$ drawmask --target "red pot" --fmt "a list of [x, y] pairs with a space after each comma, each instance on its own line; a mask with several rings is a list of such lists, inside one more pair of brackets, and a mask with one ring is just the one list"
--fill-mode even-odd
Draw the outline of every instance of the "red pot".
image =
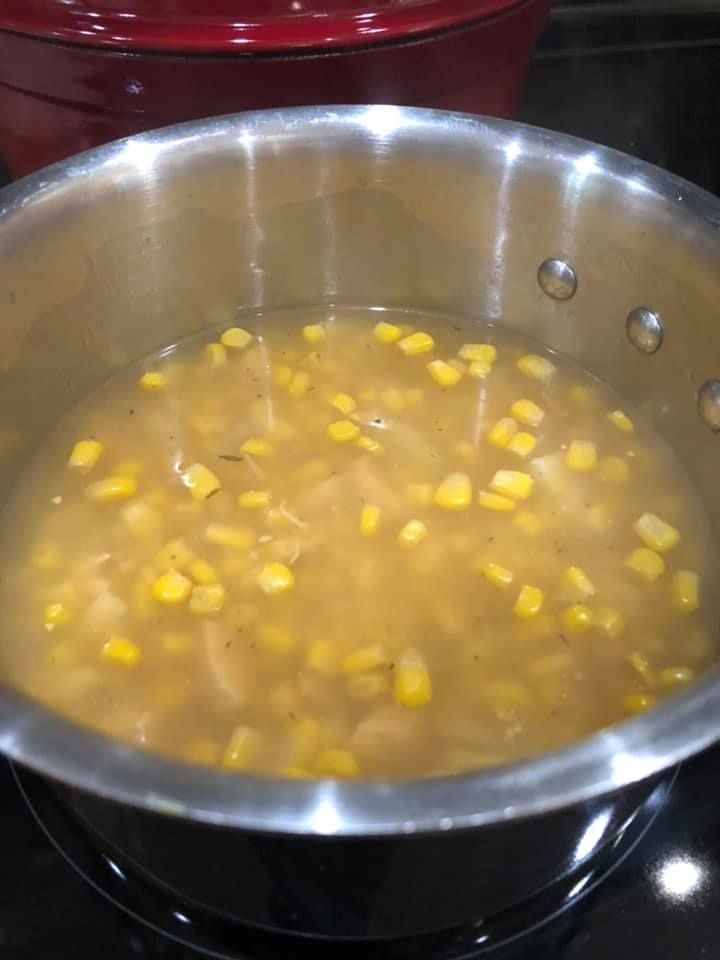
[[321, 103], [391, 103], [428, 106], [509, 117], [515, 110], [530, 55], [546, 12], [548, 0], [372, 0], [330, 0], [319, 10], [304, 0], [157, 0], [150, 15], [145, 0], [4, 0], [0, 6], [0, 156], [14, 178], [76, 152], [122, 136], [184, 120], [254, 108]]

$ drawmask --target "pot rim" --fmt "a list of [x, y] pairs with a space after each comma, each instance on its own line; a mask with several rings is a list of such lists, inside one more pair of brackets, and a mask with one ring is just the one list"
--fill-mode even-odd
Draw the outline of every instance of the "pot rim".
[[[512, 764], [470, 773], [416, 780], [350, 782], [285, 780], [234, 773], [174, 761], [119, 742], [75, 724], [11, 688], [0, 685], [0, 750], [12, 759], [51, 778], [98, 796], [156, 812], [227, 827], [280, 833], [355, 836], [427, 833], [474, 827], [548, 813], [611, 792], [658, 773], [709, 746], [720, 736], [720, 677], [713, 672], [649, 712], [596, 733], [561, 750], [545, 753]], [[81, 181], [104, 167], [119, 169], [148, 161], [148, 155], [214, 138], [240, 146], [259, 135], [319, 139], [361, 137], [386, 143], [390, 133], [405, 133], [422, 140], [442, 141], [449, 138], [494, 149], [552, 151], [599, 174], [656, 194], [670, 205], [719, 228], [720, 200], [683, 179], [616, 151], [568, 136], [514, 122], [432, 110], [375, 105], [371, 106], [294, 108], [253, 112], [184, 123], [121, 140], [90, 150], [33, 174], [0, 191], [0, 250], [4, 224], [57, 189], [81, 190]]]

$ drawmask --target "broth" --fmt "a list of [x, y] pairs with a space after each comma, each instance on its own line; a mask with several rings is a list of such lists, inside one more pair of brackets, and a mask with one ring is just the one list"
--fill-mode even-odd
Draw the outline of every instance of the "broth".
[[350, 309], [290, 311], [242, 319], [243, 327], [212, 331], [125, 370], [64, 419], [24, 473], [6, 512], [2, 554], [3, 673], [7, 681], [74, 720], [126, 741], [192, 762], [284, 776], [411, 777], [478, 768], [564, 745], [651, 705], [693, 679], [714, 657], [710, 605], [699, 589], [715, 562], [701, 505], [681, 466], [643, 417], [584, 369], [500, 327], [415, 313]]

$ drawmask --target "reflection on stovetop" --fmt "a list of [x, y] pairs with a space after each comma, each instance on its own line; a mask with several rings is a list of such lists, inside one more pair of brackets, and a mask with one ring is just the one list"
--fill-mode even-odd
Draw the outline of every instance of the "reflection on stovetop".
[[[716, 801], [720, 784], [720, 749], [714, 749], [685, 764], [650, 829], [615, 871], [576, 905], [527, 936], [488, 952], [480, 947], [477, 957], [498, 960], [605, 960], [613, 956], [638, 960], [697, 960], [713, 956], [720, 932], [716, 905], [720, 891], [720, 810]], [[1, 766], [0, 808], [3, 826], [3, 868], [0, 877], [0, 957], [39, 960], [60, 958], [118, 960], [197, 960], [201, 955], [150, 930], [111, 905], [90, 887], [52, 846], [25, 805], [7, 764]], [[332, 948], [317, 950], [307, 942], [294, 949], [294, 958], [334, 957]], [[272, 960], [272, 940], [264, 939], [261, 954], [253, 940], [246, 960]], [[365, 954], [373, 960], [389, 960], [398, 954], [389, 946], [375, 945]], [[338, 946], [335, 955], [359, 957], [366, 953]], [[417, 957], [433, 960], [433, 955], [424, 948]], [[412, 952], [402, 953], [410, 960]]]

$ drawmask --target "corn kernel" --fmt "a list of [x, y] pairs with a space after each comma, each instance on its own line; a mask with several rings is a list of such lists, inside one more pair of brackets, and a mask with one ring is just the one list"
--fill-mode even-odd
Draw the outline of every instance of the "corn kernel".
[[506, 448], [517, 432], [518, 428], [517, 422], [511, 417], [504, 417], [497, 421], [497, 423], [492, 427], [487, 436], [489, 442], [494, 446], [500, 448]]
[[206, 345], [203, 352], [205, 360], [209, 363], [210, 366], [217, 367], [224, 365], [227, 361], [227, 351], [224, 345], [219, 342], [211, 342]]
[[34, 546], [31, 555], [31, 564], [36, 569], [45, 572], [51, 571], [59, 566], [61, 560], [63, 555], [57, 543], [50, 541], [42, 541]]
[[542, 590], [534, 586], [528, 585], [523, 585], [514, 605], [514, 613], [519, 617], [523, 619], [528, 619], [537, 615], [542, 608], [544, 598]]
[[385, 674], [379, 673], [362, 673], [349, 676], [347, 682], [347, 691], [349, 695], [355, 699], [364, 700], [369, 700], [389, 691], [390, 687], [388, 678]]
[[499, 470], [495, 474], [491, 481], [490, 486], [495, 493], [512, 498], [516, 500], [523, 500], [527, 499], [532, 491], [534, 482], [532, 476], [526, 473], [510, 470]]
[[411, 519], [400, 531], [397, 538], [399, 545], [407, 547], [414, 547], [425, 539], [428, 534], [428, 530], [425, 524], [421, 521], [416, 519]]
[[650, 685], [653, 681], [652, 672], [648, 658], [642, 653], [638, 651], [633, 651], [627, 655], [627, 661], [640, 677], [644, 681]]
[[219, 759], [221, 751], [220, 744], [216, 741], [209, 738], [201, 737], [196, 737], [190, 739], [185, 745], [182, 753], [183, 757], [187, 762], [204, 766], [215, 766]]
[[184, 602], [190, 594], [192, 589], [192, 582], [180, 572], [174, 569], [170, 569], [155, 580], [152, 586], [152, 596], [159, 602], [172, 605]]
[[376, 338], [381, 342], [389, 344], [395, 342], [401, 338], [402, 334], [402, 330], [399, 326], [384, 321], [380, 321], [374, 326], [373, 331]]
[[458, 356], [463, 360], [470, 363], [478, 361], [490, 366], [495, 362], [497, 355], [497, 350], [495, 346], [490, 344], [473, 344], [463, 344], [458, 352]]
[[310, 384], [310, 377], [307, 371], [300, 370], [294, 373], [288, 385], [288, 392], [291, 397], [298, 399], [302, 397], [306, 394]]
[[77, 441], [71, 452], [67, 463], [70, 468], [86, 473], [95, 466], [103, 452], [104, 448], [102, 443], [94, 439], [88, 439]]
[[289, 366], [285, 365], [278, 365], [273, 368], [272, 375], [272, 380], [274, 385], [280, 388], [287, 388], [292, 380], [293, 372]]
[[672, 588], [672, 604], [674, 609], [680, 612], [690, 613], [698, 609], [699, 603], [699, 591], [700, 579], [698, 573], [688, 570], [679, 570], [674, 573]]
[[469, 476], [463, 473], [458, 472], [449, 474], [440, 484], [434, 494], [434, 504], [446, 510], [455, 511], [467, 509], [472, 500], [472, 488]]
[[513, 580], [513, 574], [510, 570], [492, 562], [486, 562], [482, 568], [482, 573], [486, 580], [496, 586], [503, 588], [509, 587]]
[[150, 539], [158, 533], [162, 525], [162, 519], [158, 513], [145, 503], [141, 502], [132, 502], [123, 509], [122, 516], [124, 523], [131, 536], [139, 540], [145, 540]]
[[591, 581], [583, 569], [577, 566], [570, 566], [564, 572], [562, 577], [563, 585], [573, 592], [580, 599], [585, 599], [595, 594], [595, 588]]
[[375, 535], [379, 529], [381, 512], [379, 506], [372, 504], [365, 504], [361, 511], [359, 523], [359, 528], [362, 535], [366, 537], [371, 537]]
[[190, 634], [186, 633], [171, 631], [161, 634], [161, 644], [164, 652], [170, 655], [180, 655], [189, 651], [192, 645], [192, 638]]
[[328, 426], [326, 431], [329, 438], [337, 443], [347, 443], [356, 440], [360, 434], [360, 428], [350, 420], [344, 419], [333, 422]]
[[563, 610], [562, 617], [562, 623], [566, 630], [570, 632], [577, 633], [587, 630], [592, 624], [593, 618], [592, 612], [585, 604], [575, 604]]
[[387, 658], [383, 647], [380, 643], [376, 643], [369, 646], [358, 649], [345, 656], [341, 662], [341, 670], [348, 675], [366, 672], [374, 669], [386, 663]]
[[615, 484], [622, 484], [627, 482], [629, 478], [629, 468], [625, 460], [617, 456], [609, 456], [600, 461], [599, 468], [599, 472], [601, 479], [607, 482]]
[[668, 524], [652, 513], [646, 512], [637, 519], [633, 525], [633, 529], [648, 547], [658, 552], [663, 553], [673, 548], [679, 540], [679, 533], [677, 529]]
[[380, 399], [385, 409], [389, 412], [397, 415], [403, 412], [407, 406], [407, 401], [403, 392], [396, 388], [387, 388], [381, 392]]
[[418, 483], [416, 484], [410, 484], [407, 489], [408, 500], [415, 505], [422, 506], [428, 506], [432, 501], [434, 493], [431, 483]]
[[597, 449], [595, 443], [591, 441], [576, 441], [571, 442], [565, 455], [565, 463], [572, 469], [578, 472], [588, 472], [594, 470], [597, 464]]
[[238, 350], [244, 350], [253, 341], [253, 336], [245, 329], [238, 327], [230, 327], [223, 332], [220, 338], [220, 343], [227, 348]]
[[347, 393], [337, 393], [331, 399], [330, 404], [346, 417], [353, 413], [357, 409], [357, 405], [354, 399]]
[[513, 524], [529, 536], [537, 536], [542, 530], [544, 525], [542, 519], [536, 514], [530, 511], [524, 510], [519, 510], [513, 519]]
[[633, 715], [645, 712], [653, 707], [657, 703], [657, 699], [653, 694], [646, 692], [633, 692], [625, 696], [623, 702], [625, 711], [630, 714]]
[[485, 379], [492, 372], [492, 365], [486, 361], [482, 360], [474, 360], [469, 364], [468, 371], [469, 376], [474, 379]]
[[161, 391], [165, 389], [168, 383], [167, 378], [162, 372], [156, 371], [148, 371], [140, 377], [139, 384], [142, 389], [149, 392]]
[[433, 338], [428, 334], [424, 332], [418, 331], [407, 336], [397, 341], [397, 345], [406, 356], [413, 356], [425, 353], [431, 351], [434, 346]]
[[453, 453], [464, 460], [468, 463], [472, 464], [478, 462], [478, 452], [476, 447], [468, 441], [460, 441], [453, 446], [452, 451]]
[[508, 497], [498, 494], [482, 490], [477, 493], [477, 501], [478, 505], [484, 508], [500, 512], [512, 511], [516, 509], [516, 502]]
[[532, 401], [527, 399], [521, 399], [512, 403], [511, 410], [512, 417], [526, 425], [536, 428], [542, 423], [545, 413], [543, 409]]
[[181, 537], [165, 544], [156, 555], [153, 560], [153, 565], [158, 571], [163, 572], [171, 568], [178, 570], [184, 569], [194, 558], [194, 554]]
[[95, 482], [85, 488], [85, 494], [88, 498], [100, 502], [110, 502], [129, 498], [134, 495], [137, 489], [137, 482], [133, 477], [117, 475], [112, 475]]
[[320, 776], [346, 779], [357, 777], [359, 768], [356, 758], [349, 750], [335, 748], [322, 751], [317, 757], [313, 766], [314, 772]]
[[274, 451], [273, 445], [268, 441], [262, 438], [252, 437], [245, 440], [240, 448], [241, 452], [252, 456], [265, 458], [271, 456]]
[[665, 563], [662, 557], [657, 553], [647, 548], [637, 548], [629, 555], [625, 561], [625, 566], [633, 570], [649, 582], [654, 582], [662, 575], [665, 569]]
[[314, 671], [327, 675], [331, 675], [337, 672], [338, 660], [338, 652], [335, 644], [329, 640], [318, 639], [312, 642], [308, 650], [306, 661], [308, 668]]
[[279, 562], [272, 562], [265, 565], [257, 577], [256, 581], [261, 590], [265, 593], [271, 595], [282, 593], [292, 588], [294, 584], [294, 576], [292, 570], [284, 564]]
[[117, 635], [112, 635], [103, 645], [99, 654], [103, 659], [121, 664], [127, 667], [133, 667], [138, 663], [141, 657], [141, 651], [138, 645], [126, 637]]
[[248, 726], [241, 725], [236, 727], [233, 731], [223, 754], [222, 761], [223, 767], [234, 770], [244, 770], [248, 768], [258, 754], [262, 743], [260, 735], [257, 731]]
[[537, 443], [537, 438], [526, 432], [520, 431], [512, 438], [507, 446], [507, 451], [524, 458], [532, 453]]
[[384, 449], [381, 443], [375, 439], [373, 437], [361, 434], [355, 441], [356, 446], [368, 452], [378, 454], [382, 453]]
[[455, 385], [462, 379], [462, 373], [446, 362], [440, 359], [435, 359], [427, 364], [427, 369], [433, 379], [437, 383], [443, 387], [450, 387]]
[[209, 615], [217, 613], [223, 608], [225, 600], [225, 589], [223, 585], [218, 583], [195, 586], [191, 591], [189, 607], [191, 612], [204, 615]]
[[296, 647], [296, 637], [290, 630], [282, 626], [270, 624], [264, 624], [258, 628], [257, 633], [258, 639], [262, 648], [270, 654], [286, 656], [293, 652]]
[[634, 425], [632, 420], [622, 411], [618, 409], [607, 414], [607, 417], [610, 422], [614, 424], [617, 428], [626, 433], [630, 433], [634, 432]]
[[608, 607], [596, 610], [593, 615], [593, 625], [603, 630], [610, 638], [615, 638], [621, 635], [624, 629], [624, 619], [618, 610]]
[[658, 678], [660, 686], [666, 689], [674, 690], [686, 686], [694, 680], [695, 673], [692, 668], [684, 666], [672, 666], [662, 669], [659, 673]]
[[271, 491], [249, 490], [241, 493], [238, 497], [238, 505], [243, 508], [248, 509], [261, 509], [269, 506], [272, 496]]
[[419, 707], [428, 704], [432, 698], [432, 685], [429, 671], [426, 663], [419, 651], [414, 648], [409, 648], [404, 651], [395, 665], [393, 694], [396, 701], [406, 707]]
[[516, 365], [519, 370], [525, 375], [532, 379], [545, 382], [551, 378], [556, 371], [555, 365], [545, 358], [537, 355], [530, 354], [519, 358]]
[[43, 619], [46, 630], [52, 630], [67, 623], [71, 618], [71, 612], [67, 605], [61, 602], [53, 602], [46, 605], [43, 612]]
[[310, 324], [303, 326], [302, 335], [306, 342], [315, 345], [325, 342], [326, 338], [326, 332], [325, 327], [321, 324]]
[[221, 484], [219, 479], [211, 470], [200, 463], [192, 463], [181, 475], [181, 480], [184, 485], [189, 491], [194, 499], [200, 501], [204, 500], [221, 489]]

